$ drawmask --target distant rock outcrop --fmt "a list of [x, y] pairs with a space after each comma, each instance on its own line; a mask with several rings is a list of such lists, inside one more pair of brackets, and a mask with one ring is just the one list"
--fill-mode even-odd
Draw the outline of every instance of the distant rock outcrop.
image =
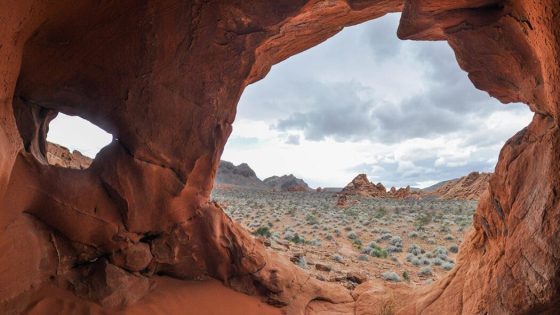
[[93, 159], [83, 155], [79, 151], [75, 150], [72, 152], [67, 148], [57, 144], [47, 142], [47, 160], [49, 164], [56, 166], [75, 169], [87, 169], [92, 163]]
[[389, 191], [386, 190], [385, 186], [381, 183], [374, 184], [369, 181], [366, 174], [359, 174], [346, 186], [342, 190], [338, 195], [337, 206], [344, 206], [347, 204], [348, 196], [358, 196], [376, 198], [388, 198], [407, 199], [409, 198], [418, 199], [422, 197], [422, 191], [412, 190], [409, 185], [405, 188], [399, 188], [391, 187]]
[[446, 182], [430, 194], [440, 197], [438, 198], [448, 200], [453, 199], [474, 200], [478, 200], [484, 191], [486, 191], [492, 173], [485, 173], [473, 172], [465, 176], [458, 179], [452, 180]]
[[288, 175], [274, 176], [267, 178], [263, 181], [265, 185], [274, 190], [279, 191], [311, 191], [311, 189], [305, 181], [296, 177], [292, 174]]
[[216, 184], [221, 185], [231, 185], [240, 186], [248, 188], [259, 189], [266, 189], [268, 188], [257, 176], [253, 169], [246, 163], [242, 163], [236, 166], [233, 163], [226, 161], [221, 160], [219, 165], [215, 181]]
[[341, 194], [348, 195], [357, 195], [367, 197], [383, 197], [387, 194], [385, 187], [381, 183], [375, 184], [371, 183], [368, 179], [366, 174], [358, 174], [349, 184], [345, 186], [341, 192]]

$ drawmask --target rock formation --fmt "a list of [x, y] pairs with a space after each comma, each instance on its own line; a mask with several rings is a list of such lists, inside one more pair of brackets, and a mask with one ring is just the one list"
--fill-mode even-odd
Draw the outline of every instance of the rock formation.
[[249, 165], [245, 163], [243, 163], [237, 166], [230, 162], [221, 160], [219, 165], [216, 176], [215, 183], [217, 185], [232, 185], [240, 187], [255, 189], [268, 189], [268, 186], [263, 183], [257, 176], [255, 172], [251, 169]]
[[47, 153], [46, 155], [48, 163], [51, 165], [75, 169], [87, 169], [91, 164], [93, 160], [90, 158], [81, 154], [82, 153], [76, 150], [71, 152], [66, 148], [57, 144], [47, 142]]
[[429, 194], [434, 195], [439, 198], [448, 200], [453, 199], [474, 200], [478, 200], [487, 189], [489, 180], [490, 180], [492, 174], [486, 173], [473, 172], [458, 179], [447, 181], [438, 188]]
[[367, 197], [384, 197], [387, 193], [385, 188], [380, 182], [377, 185], [370, 182], [366, 174], [359, 174], [348, 184], [346, 185], [340, 193], [342, 195], [357, 195]]
[[[197, 313], [220, 311], [218, 303], [203, 303], [218, 292], [230, 314], [256, 313], [271, 314], [276, 310], [257, 301], [240, 297], [234, 290], [258, 297], [288, 314], [338, 313], [361, 314], [376, 312], [393, 297], [396, 314], [556, 314], [560, 312], [559, 196], [560, 142], [559, 117], [560, 3], [552, 0], [481, 0], [465, 1], [397, 0], [375, 1], [351, 0], [315, 1], [310, 0], [268, 1], [82, 1], [6, 0], [0, 13], [0, 248], [3, 254], [0, 259], [0, 311], [4, 314], [65, 314], [110, 312], [168, 314], [194, 308], [192, 296], [200, 296], [194, 303], [210, 308]], [[244, 87], [264, 77], [272, 65], [323, 41], [346, 27], [395, 11], [403, 11], [397, 35], [404, 40], [447, 40], [475, 86], [504, 102], [524, 102], [536, 113], [530, 125], [509, 140], [501, 152], [495, 171], [476, 211], [474, 227], [462, 244], [456, 267], [447, 277], [420, 291], [366, 283], [351, 292], [314, 280], [299, 268], [270, 253], [208, 200], [224, 146], [231, 131], [237, 104]], [[114, 135], [114, 141], [102, 150], [86, 171], [48, 165], [45, 140], [49, 122], [59, 112], [83, 117]]]
[[418, 199], [422, 197], [421, 191], [413, 190], [409, 187], [396, 189], [395, 187], [391, 187], [388, 192], [382, 183], [373, 184], [369, 180], [366, 174], [359, 174], [347, 185], [338, 193], [337, 206], [347, 206], [348, 196], [358, 196], [372, 198], [388, 198], [407, 199], [409, 198]]
[[290, 175], [274, 176], [267, 178], [263, 181], [265, 185], [274, 190], [279, 191], [293, 191], [291, 192], [300, 191], [312, 191], [305, 181], [296, 177], [292, 173]]

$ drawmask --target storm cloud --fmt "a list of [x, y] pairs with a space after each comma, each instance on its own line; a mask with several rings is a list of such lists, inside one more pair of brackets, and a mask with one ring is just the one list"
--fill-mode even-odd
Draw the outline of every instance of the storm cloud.
[[[492, 171], [500, 148], [507, 138], [526, 125], [532, 116], [527, 107], [521, 104], [503, 104], [473, 86], [466, 73], [459, 68], [453, 51], [446, 42], [399, 41], [396, 36], [399, 14], [391, 14], [379, 19], [346, 29], [322, 44], [274, 66], [266, 78], [247, 87], [238, 106], [238, 119], [245, 122], [265, 122], [269, 127], [269, 134], [293, 148], [302, 148], [312, 143], [318, 148], [324, 146], [326, 150], [335, 146], [360, 148], [361, 152], [336, 152], [322, 159], [333, 159], [333, 167], [350, 177], [357, 172], [365, 172], [374, 178], [397, 185], [416, 184], [429, 181], [442, 180], [464, 175], [471, 171]], [[350, 161], [345, 165], [334, 165], [334, 157], [341, 154], [352, 154], [363, 158], [361, 162]], [[318, 174], [306, 173], [310, 168], [301, 166], [301, 175], [322, 185], [335, 184], [322, 182]], [[364, 145], [371, 147], [373, 152], [363, 149]], [[262, 171], [270, 176], [272, 168]], [[231, 146], [227, 146], [224, 155], [228, 155]], [[233, 140], [237, 136], [234, 123]], [[409, 153], [395, 155], [396, 151]], [[339, 180], [347, 183], [349, 177]], [[259, 155], [268, 154], [264, 149]], [[295, 174], [299, 165], [294, 165]]]

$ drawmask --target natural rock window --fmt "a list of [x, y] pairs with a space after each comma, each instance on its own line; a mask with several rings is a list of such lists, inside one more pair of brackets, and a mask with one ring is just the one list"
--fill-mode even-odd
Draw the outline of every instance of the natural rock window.
[[[385, 1], [336, 0], [330, 1], [75, 1], [9, 1], [0, 13], [0, 74], [0, 250], [0, 290], [0, 313], [5, 314], [145, 314], [180, 314], [188, 310], [219, 314], [327, 314], [558, 314], [560, 309], [559, 199], [560, 145], [559, 40], [560, 3], [554, 0], [468, 1], [389, 0]], [[397, 33], [402, 40], [446, 41], [454, 51], [455, 59], [476, 87], [505, 103], [524, 102], [535, 114], [529, 126], [512, 136], [503, 146], [488, 185], [477, 206], [471, 231], [466, 235], [452, 271], [426, 288], [407, 287], [387, 282], [412, 277], [388, 270], [352, 290], [310, 276], [306, 269], [315, 261], [294, 253], [292, 262], [272, 251], [227, 216], [219, 205], [209, 200], [222, 153], [236, 118], [242, 118], [243, 104], [236, 106], [245, 87], [265, 77], [272, 66], [328, 39], [344, 28], [402, 10]], [[117, 139], [100, 152], [89, 171], [75, 171], [47, 165], [45, 141], [49, 122], [59, 111], [81, 116], [111, 132]], [[285, 143], [305, 145], [325, 135], [317, 117], [327, 117], [327, 106], [315, 110], [307, 105], [296, 115], [284, 117], [277, 127], [286, 131]], [[374, 115], [348, 116], [350, 132], [361, 122], [382, 116], [382, 122], [395, 121], [397, 108]], [[402, 126], [409, 127], [430, 110], [430, 102], [417, 102], [412, 120], [396, 120]], [[448, 120], [449, 125], [474, 122], [469, 112], [457, 111]], [[394, 163], [390, 164], [411, 174], [422, 170], [422, 163]], [[361, 230], [339, 231], [344, 239], [356, 240]], [[360, 274], [346, 273], [345, 279], [355, 284], [365, 280]], [[461, 162], [444, 155], [434, 163], [456, 165]], [[471, 140], [489, 140], [494, 133], [471, 134]], [[347, 262], [344, 252], [332, 256], [332, 264]], [[441, 139], [444, 146], [455, 145], [468, 154], [468, 146]], [[429, 278], [434, 269], [422, 265], [418, 273]], [[381, 139], [391, 139], [394, 134], [381, 127]], [[371, 254], [384, 256], [378, 247], [368, 245]], [[384, 188], [358, 178], [373, 191]], [[358, 64], [360, 68], [373, 74], [377, 69]], [[395, 159], [412, 153], [395, 150]], [[305, 221], [313, 224], [322, 218], [309, 216]], [[391, 238], [390, 245], [398, 248], [401, 240]], [[422, 253], [423, 248], [411, 247], [411, 254]], [[302, 237], [288, 234], [299, 245]], [[262, 109], [274, 108], [273, 104], [259, 104]], [[330, 267], [315, 264], [316, 271]], [[239, 173], [252, 175], [244, 166]], [[414, 74], [407, 68], [402, 77]], [[382, 234], [380, 244], [390, 239]], [[443, 83], [441, 92], [452, 87]], [[423, 130], [410, 128], [414, 135]], [[312, 167], [322, 167], [318, 159]], [[365, 164], [358, 171], [368, 172]]]
[[76, 116], [70, 116], [60, 113], [50, 122], [47, 137], [47, 159], [49, 164], [57, 166], [75, 169], [87, 169], [91, 164], [97, 153], [105, 146], [111, 142], [113, 136], [86, 120]]
[[395, 37], [400, 14], [392, 14], [378, 19], [345, 29], [325, 42], [274, 66], [265, 78], [246, 88], [241, 98], [233, 131], [223, 153], [213, 192], [214, 199], [223, 206], [227, 214], [270, 247], [318, 279], [333, 279], [350, 288], [356, 285], [357, 273], [370, 280], [380, 278], [389, 281], [425, 286], [444, 276], [455, 267], [466, 232], [472, 228], [472, 220], [478, 201], [487, 189], [500, 149], [508, 138], [530, 122], [533, 113], [523, 104], [504, 105], [475, 88], [457, 64], [453, 51], [446, 42], [404, 42]]

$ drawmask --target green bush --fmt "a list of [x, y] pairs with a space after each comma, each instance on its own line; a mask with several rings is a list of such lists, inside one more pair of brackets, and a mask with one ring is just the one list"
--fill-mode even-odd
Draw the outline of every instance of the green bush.
[[266, 226], [262, 226], [258, 228], [253, 234], [259, 236], [267, 237], [267, 238], [271, 237], [271, 235], [270, 228]]

